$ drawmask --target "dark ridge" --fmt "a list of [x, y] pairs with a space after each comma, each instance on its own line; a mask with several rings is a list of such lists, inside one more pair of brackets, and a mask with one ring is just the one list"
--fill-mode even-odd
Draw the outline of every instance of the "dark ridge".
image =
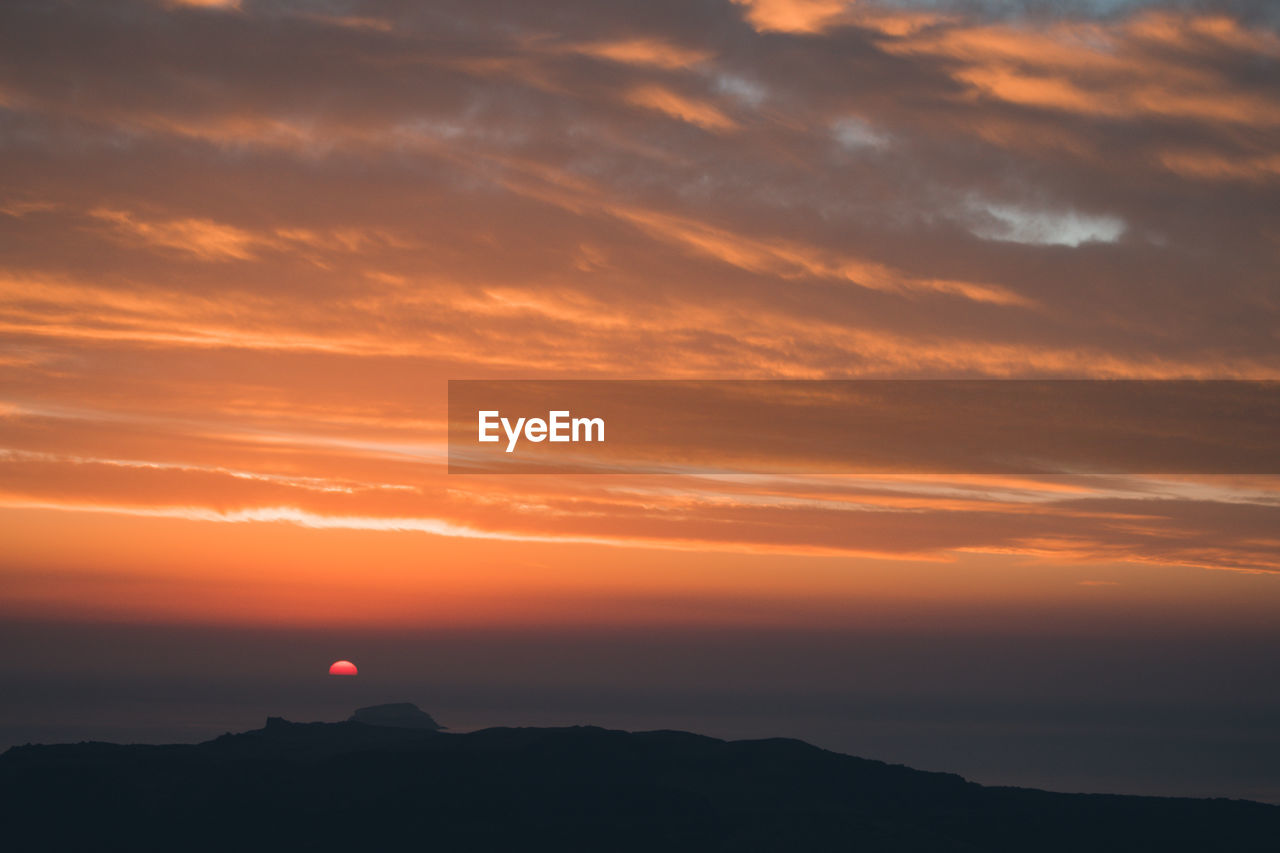
[[0, 757], [0, 840], [8, 850], [329, 850], [356, 851], [386, 848], [455, 851], [951, 851], [1275, 851], [1280, 834], [1280, 807], [1253, 802], [1053, 793], [1029, 789], [982, 787], [951, 774], [926, 772], [830, 752], [796, 740], [727, 741], [675, 731], [627, 732], [594, 728], [495, 728], [460, 734], [355, 722], [297, 724], [271, 717], [264, 728], [193, 745], [125, 746], [102, 743], [14, 747]]

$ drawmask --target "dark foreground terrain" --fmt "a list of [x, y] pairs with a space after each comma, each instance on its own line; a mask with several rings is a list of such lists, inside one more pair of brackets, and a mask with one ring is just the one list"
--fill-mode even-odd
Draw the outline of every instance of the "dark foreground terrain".
[[929, 773], [833, 753], [794, 740], [726, 741], [673, 731], [631, 733], [587, 727], [556, 729], [490, 729], [461, 735], [356, 722], [297, 724], [273, 717], [262, 730], [231, 734], [198, 745], [124, 746], [101, 743], [15, 747], [0, 757], [0, 848], [11, 850], [206, 850], [661, 851], [1280, 851], [1280, 807], [1242, 801], [1057, 794], [1027, 789], [982, 787], [950, 774]]

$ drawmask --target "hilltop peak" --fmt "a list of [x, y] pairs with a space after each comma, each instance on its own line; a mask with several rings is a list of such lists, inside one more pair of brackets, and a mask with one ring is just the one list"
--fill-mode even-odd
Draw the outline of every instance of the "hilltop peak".
[[347, 721], [387, 727], [438, 730], [443, 728], [428, 714], [419, 709], [415, 704], [406, 702], [375, 705], [358, 709]]

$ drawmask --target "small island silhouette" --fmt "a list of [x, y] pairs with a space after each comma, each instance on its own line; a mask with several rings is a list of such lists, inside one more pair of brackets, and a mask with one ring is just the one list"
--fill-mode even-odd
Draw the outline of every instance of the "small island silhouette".
[[412, 703], [400, 702], [359, 708], [347, 721], [398, 728], [439, 730], [443, 728], [428, 714]]
[[1247, 801], [1052, 793], [1039, 790], [981, 786], [951, 774], [923, 771], [835, 753], [792, 739], [729, 741], [677, 731], [626, 732], [587, 726], [563, 728], [496, 728], [449, 734], [410, 702], [362, 708], [342, 723], [297, 723], [271, 716], [264, 727], [192, 745], [120, 745], [94, 742], [13, 747], [0, 757], [0, 836], [9, 850], [199, 850], [684, 851], [1274, 851], [1280, 835], [1280, 807]]

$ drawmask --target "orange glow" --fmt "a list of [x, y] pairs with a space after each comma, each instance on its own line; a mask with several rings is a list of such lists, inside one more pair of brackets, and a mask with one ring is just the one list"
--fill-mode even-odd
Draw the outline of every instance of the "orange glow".
[[[1280, 99], [1264, 73], [1280, 55], [1280, 36], [1262, 22], [1169, 9], [1096, 17], [1016, 18], [832, 0], [746, 0], [640, 21], [600, 8], [550, 24], [531, 14], [498, 28], [457, 3], [458, 29], [390, 3], [347, 16], [226, 0], [164, 0], [114, 12], [24, 20], [35, 42], [0, 70], [6, 176], [0, 202], [0, 612], [6, 617], [260, 625], [643, 625], [849, 626], [925, 616], [980, 623], [978, 611], [1071, 613], [1082, 601], [1142, 609], [1275, 605], [1277, 483], [1273, 478], [1045, 477], [464, 477], [445, 471], [448, 379], [827, 378], [1280, 378], [1276, 296]], [[1071, 234], [1079, 221], [1121, 222], [1109, 236]], [[0, 15], [35, 15], [27, 3]]]

